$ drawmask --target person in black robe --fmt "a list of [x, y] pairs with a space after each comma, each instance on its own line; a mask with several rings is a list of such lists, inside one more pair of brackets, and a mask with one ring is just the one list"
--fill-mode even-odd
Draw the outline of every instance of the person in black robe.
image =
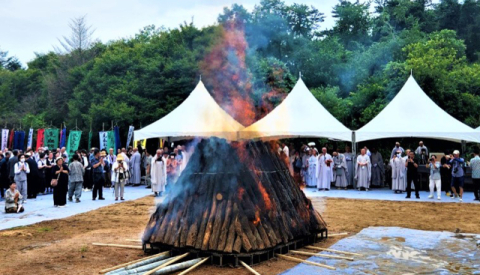
[[28, 165], [30, 169], [30, 173], [27, 174], [27, 198], [30, 199], [35, 199], [39, 191], [39, 187], [38, 174], [39, 174], [38, 167], [37, 163], [33, 157], [30, 153], [27, 153], [26, 156], [27, 157], [26, 162]]
[[[0, 154], [0, 159], [1, 157], [0, 164], [0, 200], [5, 197], [5, 189], [9, 189], [6, 186], [7, 182], [5, 180], [4, 175], [7, 175], [8, 171], [6, 163], [8, 162], [8, 158], [6, 156], [5, 158], [3, 154]], [[7, 152], [6, 155], [8, 154]], [[7, 179], [8, 181], [8, 176]]]
[[56, 158], [56, 165], [52, 169], [52, 175], [54, 179], [58, 179], [57, 184], [53, 189], [54, 189], [53, 193], [54, 207], [63, 207], [67, 204], [68, 181], [68, 176], [69, 170], [62, 157]]

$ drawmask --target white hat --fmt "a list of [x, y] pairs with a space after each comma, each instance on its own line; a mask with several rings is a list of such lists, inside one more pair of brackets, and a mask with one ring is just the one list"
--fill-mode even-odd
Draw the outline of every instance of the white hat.
[[315, 142], [310, 142], [309, 141], [308, 146], [314, 147], [312, 146], [315, 146]]
[[458, 154], [459, 156], [460, 152], [457, 150], [456, 149], [453, 153], [454, 155]]

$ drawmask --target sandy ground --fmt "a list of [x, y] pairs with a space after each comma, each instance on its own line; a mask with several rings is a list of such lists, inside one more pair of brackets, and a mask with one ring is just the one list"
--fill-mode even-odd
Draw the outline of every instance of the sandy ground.
[[[92, 246], [91, 243], [96, 242], [126, 244], [136, 244], [125, 241], [125, 239], [138, 239], [141, 235], [153, 205], [153, 197], [147, 197], [137, 200], [114, 205], [60, 220], [48, 221], [33, 225], [0, 232], [0, 274], [50, 274], [98, 274], [99, 270], [143, 257], [143, 252], [139, 250]], [[330, 233], [341, 232], [355, 233], [368, 226], [396, 226], [422, 230], [449, 231], [461, 230], [461, 232], [480, 233], [480, 204], [406, 202], [340, 199], [330, 198], [314, 198], [314, 205], [322, 214], [328, 224]], [[275, 259], [254, 267], [261, 274], [278, 274], [296, 265], [295, 263]], [[209, 266], [203, 266], [190, 274], [204, 275], [209, 274], [249, 274], [244, 268], [220, 268]], [[328, 247], [340, 239], [333, 237], [316, 245]]]

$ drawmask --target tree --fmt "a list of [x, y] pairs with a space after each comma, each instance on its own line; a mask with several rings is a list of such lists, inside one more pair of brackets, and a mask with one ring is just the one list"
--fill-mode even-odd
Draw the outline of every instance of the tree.
[[71, 54], [75, 58], [79, 65], [85, 63], [88, 58], [86, 55], [88, 50], [91, 48], [96, 41], [92, 38], [95, 30], [91, 26], [87, 26], [86, 15], [82, 16], [71, 19], [69, 25], [71, 32], [70, 37], [63, 36], [63, 39], [58, 39], [59, 42], [63, 50], [60, 47], [54, 46], [55, 50], [60, 54], [66, 53]]
[[14, 71], [22, 69], [22, 66], [19, 60], [15, 57], [8, 57], [8, 52], [4, 51], [1, 51], [1, 48], [0, 50], [0, 69], [6, 69], [10, 71]]

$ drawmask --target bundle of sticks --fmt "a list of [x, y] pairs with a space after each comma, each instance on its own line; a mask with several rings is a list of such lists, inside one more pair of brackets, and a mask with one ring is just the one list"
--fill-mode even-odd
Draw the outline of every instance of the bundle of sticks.
[[184, 275], [207, 261], [209, 257], [203, 258], [192, 259], [184, 262], [176, 263], [189, 255], [189, 252], [175, 257], [171, 257], [170, 251], [168, 251], [126, 263], [102, 270], [98, 273], [108, 275], [140, 275], [138, 274], [147, 275], [152, 275], [169, 274], [184, 269], [188, 269], [180, 273], [180, 274]]
[[285, 163], [269, 143], [255, 142], [241, 142], [229, 144], [225, 140], [211, 138], [202, 141], [197, 146], [186, 167], [166, 198], [157, 208], [147, 225], [142, 240], [146, 243], [154, 243], [181, 248], [186, 247], [204, 251], [214, 251], [228, 253], [237, 253], [264, 250], [308, 236], [313, 236], [326, 229], [326, 224], [322, 218], [313, 208], [311, 201], [307, 198], [294, 181]]

